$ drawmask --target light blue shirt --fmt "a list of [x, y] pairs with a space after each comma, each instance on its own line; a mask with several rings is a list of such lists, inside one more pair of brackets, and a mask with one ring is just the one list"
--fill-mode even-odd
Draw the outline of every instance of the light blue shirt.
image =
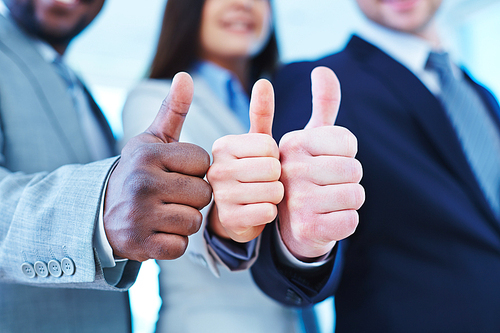
[[199, 61], [193, 67], [193, 71], [202, 76], [204, 80], [208, 83], [214, 93], [238, 118], [248, 131], [250, 127], [249, 114], [249, 97], [239, 80], [232, 72], [208, 61]]

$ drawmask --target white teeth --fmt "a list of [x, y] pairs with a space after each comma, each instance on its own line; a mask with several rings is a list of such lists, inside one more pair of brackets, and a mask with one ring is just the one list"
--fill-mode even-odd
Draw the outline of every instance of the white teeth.
[[55, 2], [58, 2], [63, 3], [68, 5], [75, 4], [80, 0], [55, 0]]
[[236, 22], [229, 25], [230, 28], [236, 30], [248, 30], [248, 25], [244, 23], [238, 22]]

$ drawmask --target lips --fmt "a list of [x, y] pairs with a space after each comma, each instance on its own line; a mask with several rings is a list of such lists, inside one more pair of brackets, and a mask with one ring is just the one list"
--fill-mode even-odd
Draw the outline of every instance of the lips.
[[420, 0], [383, 0], [383, 3], [389, 6], [395, 10], [398, 11], [407, 11], [413, 9], [415, 6]]

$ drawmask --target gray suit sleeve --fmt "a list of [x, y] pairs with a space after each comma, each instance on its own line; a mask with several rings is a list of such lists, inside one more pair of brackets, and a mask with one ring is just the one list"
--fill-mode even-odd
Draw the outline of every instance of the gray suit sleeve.
[[[25, 174], [20, 172], [13, 173], [0, 166], [0, 281], [51, 287], [103, 289], [101, 290], [120, 290], [128, 288], [135, 280], [140, 264], [131, 260], [125, 268], [122, 278], [116, 286], [109, 285], [103, 277], [103, 272], [93, 248], [93, 238], [94, 228], [98, 216], [103, 186], [106, 178], [116, 158], [112, 158], [83, 165], [67, 165], [48, 173]], [[57, 262], [61, 267], [58, 273]]]

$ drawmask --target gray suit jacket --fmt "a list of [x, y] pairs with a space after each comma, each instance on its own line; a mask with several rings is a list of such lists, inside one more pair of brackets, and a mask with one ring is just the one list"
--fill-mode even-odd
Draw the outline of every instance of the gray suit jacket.
[[[59, 77], [52, 64], [48, 64], [35, 49], [31, 40], [13, 23], [0, 15], [0, 306], [0, 332], [127, 332], [130, 326], [130, 315], [127, 292], [110, 291], [126, 289], [135, 279], [139, 265], [133, 261], [127, 264], [124, 275], [117, 287], [109, 285], [103, 277], [103, 271], [94, 252], [92, 241], [104, 182], [116, 157], [92, 163], [71, 98], [67, 93], [63, 80]], [[40, 263], [60, 263], [64, 272], [58, 277], [56, 265], [44, 267]], [[38, 273], [35, 277], [28, 277], [33, 269]], [[53, 269], [50, 274], [44, 277], [46, 269]], [[103, 130], [110, 134], [103, 122]], [[75, 272], [71, 272], [71, 262]], [[84, 290], [79, 288], [99, 289]]]

